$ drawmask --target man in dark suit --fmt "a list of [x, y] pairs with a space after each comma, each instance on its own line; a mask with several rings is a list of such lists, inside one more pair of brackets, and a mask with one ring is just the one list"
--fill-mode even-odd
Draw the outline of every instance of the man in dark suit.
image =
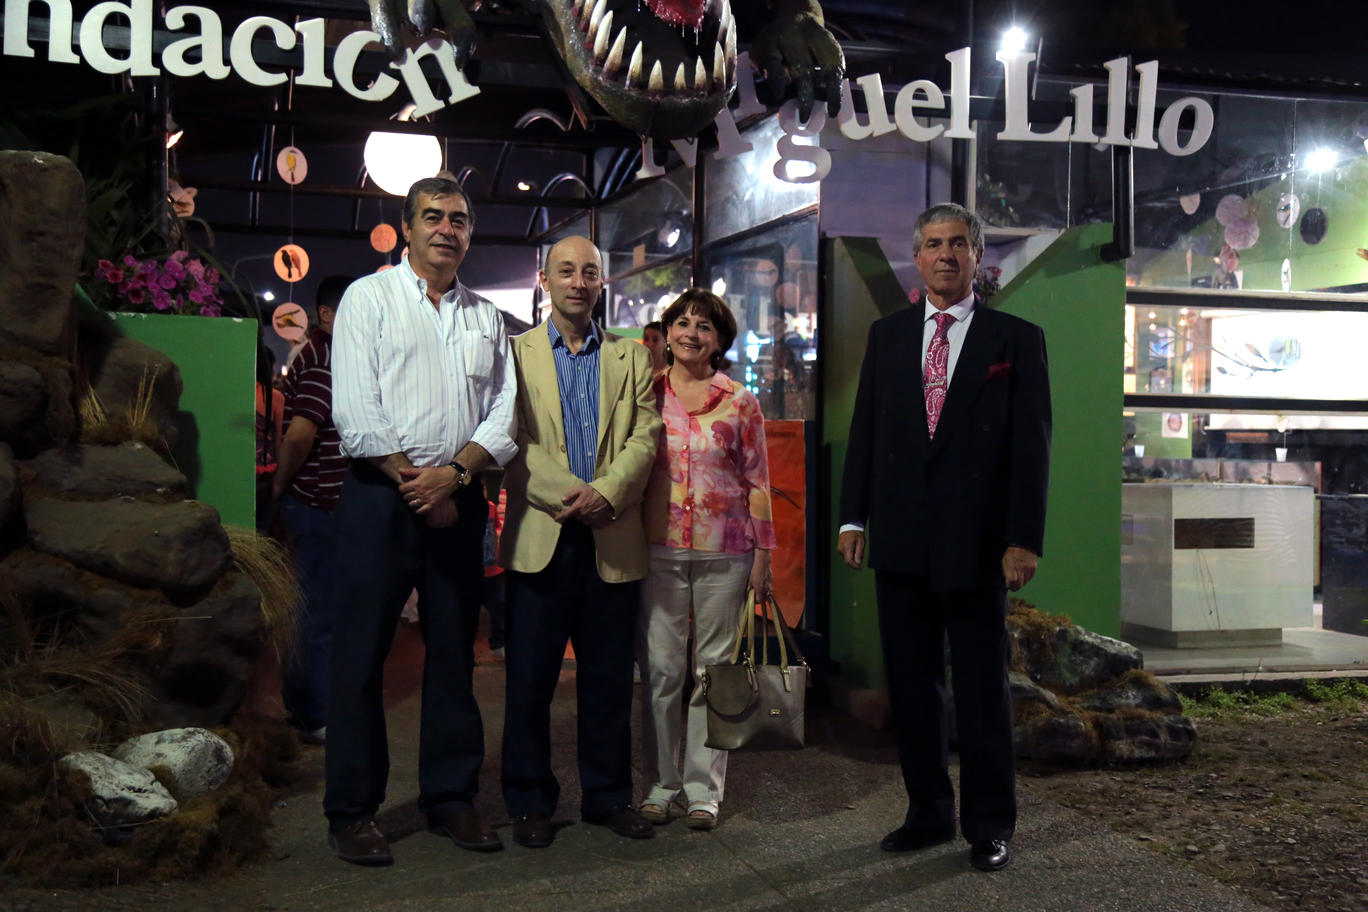
[[894, 729], [909, 805], [904, 824], [884, 837], [881, 848], [894, 852], [918, 849], [954, 838], [954, 793], [947, 770], [944, 639], [949, 637], [961, 766], [960, 823], [975, 868], [992, 871], [1007, 866], [1016, 813], [1011, 702], [1007, 676], [1006, 589], [1018, 590], [1033, 577], [1043, 540], [1051, 419], [1044, 337], [1038, 326], [986, 307], [971, 288], [984, 245], [979, 219], [963, 207], [945, 203], [921, 214], [914, 228], [915, 259], [928, 290], [925, 306], [896, 312], [871, 326], [857, 393], [842, 484], [838, 552], [857, 571], [866, 560], [866, 524], [869, 528], [868, 564], [875, 570], [879, 621]]

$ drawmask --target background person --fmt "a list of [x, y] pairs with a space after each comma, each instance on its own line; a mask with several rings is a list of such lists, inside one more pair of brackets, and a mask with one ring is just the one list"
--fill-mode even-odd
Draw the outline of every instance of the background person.
[[664, 371], [668, 365], [665, 356], [665, 348], [666, 344], [663, 327], [661, 321], [650, 321], [643, 327], [642, 336], [643, 343], [651, 352], [653, 370], [657, 373]]
[[[691, 828], [710, 829], [716, 825], [724, 788], [727, 752], [706, 747], [706, 709], [700, 678], [706, 665], [728, 662], [739, 611], [748, 586], [766, 600], [772, 589], [770, 552], [775, 546], [763, 417], [755, 395], [723, 374], [737, 329], [734, 317], [720, 296], [696, 287], [682, 294], [664, 313], [669, 367], [653, 384], [665, 427], [644, 502], [651, 557], [637, 629], [637, 650], [643, 678], [642, 705], [643, 761], [649, 790], [638, 811], [653, 823], [667, 823], [672, 800], [682, 791], [688, 803], [687, 822]], [[681, 707], [682, 688], [690, 673], [694, 684], [686, 714]], [[685, 736], [682, 769], [679, 748], [682, 724]], [[692, 658], [687, 645], [692, 636], [694, 647]]]
[[331, 337], [337, 307], [352, 278], [336, 275], [321, 280], [315, 298], [315, 322], [284, 380], [285, 413], [289, 423], [281, 441], [272, 492], [294, 559], [296, 574], [304, 599], [297, 620], [296, 651], [283, 670], [282, 694], [291, 724], [301, 731], [303, 740], [318, 744], [324, 740], [329, 688], [331, 639], [335, 594], [335, 510], [347, 464], [332, 416]]

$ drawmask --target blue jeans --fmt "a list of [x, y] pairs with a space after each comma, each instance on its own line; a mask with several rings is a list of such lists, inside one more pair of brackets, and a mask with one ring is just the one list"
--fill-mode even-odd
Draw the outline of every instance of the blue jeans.
[[335, 559], [336, 537], [334, 513], [309, 505], [288, 493], [282, 498], [280, 515], [294, 552], [297, 578], [303, 592], [303, 603], [297, 616], [295, 649], [282, 672], [284, 702], [296, 725], [309, 732], [325, 725], [329, 695], [330, 659], [335, 600]]

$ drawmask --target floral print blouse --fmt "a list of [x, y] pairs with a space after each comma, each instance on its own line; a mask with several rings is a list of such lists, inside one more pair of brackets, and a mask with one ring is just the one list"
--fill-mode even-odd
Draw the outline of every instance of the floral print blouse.
[[675, 395], [667, 370], [655, 380], [655, 391], [664, 426], [643, 506], [649, 543], [666, 547], [735, 554], [775, 547], [763, 417], [756, 396], [720, 372], [713, 376], [703, 407], [690, 413]]

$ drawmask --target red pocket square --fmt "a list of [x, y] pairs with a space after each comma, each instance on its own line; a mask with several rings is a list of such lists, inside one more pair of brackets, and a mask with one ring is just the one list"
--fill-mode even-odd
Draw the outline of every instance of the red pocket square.
[[1012, 367], [1011, 362], [1005, 361], [991, 364], [988, 369], [987, 378], [989, 380], [999, 379], [1010, 374]]

